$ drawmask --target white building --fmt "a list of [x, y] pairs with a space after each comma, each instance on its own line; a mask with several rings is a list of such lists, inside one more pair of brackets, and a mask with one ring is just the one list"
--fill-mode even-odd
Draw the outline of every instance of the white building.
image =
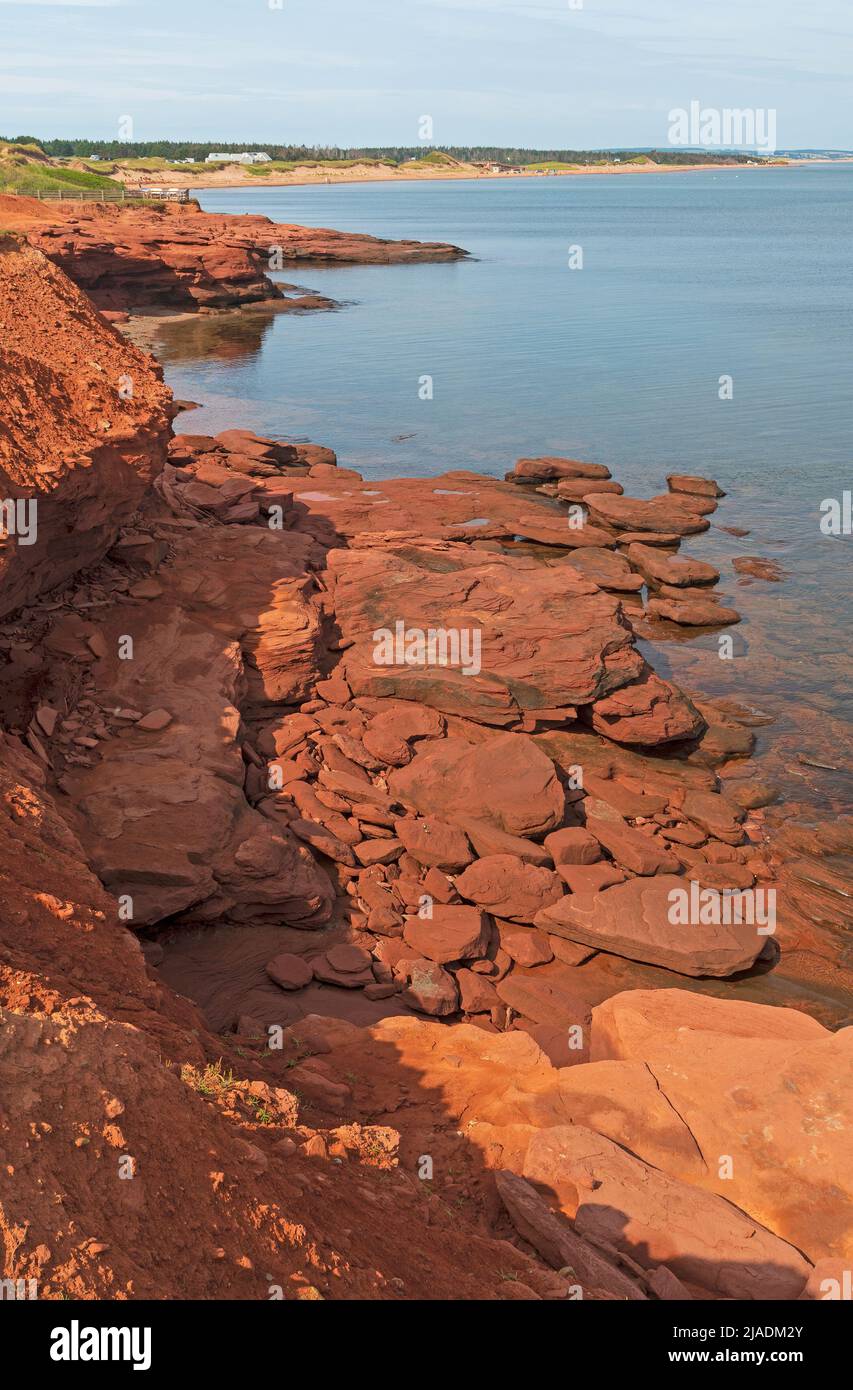
[[271, 157], [266, 152], [249, 152], [233, 153], [224, 152], [220, 153], [210, 153], [206, 158], [206, 163], [219, 162], [251, 164], [270, 162]]

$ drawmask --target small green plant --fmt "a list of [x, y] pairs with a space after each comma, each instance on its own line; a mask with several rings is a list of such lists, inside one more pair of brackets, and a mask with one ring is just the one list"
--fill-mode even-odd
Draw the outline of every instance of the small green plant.
[[222, 1057], [215, 1063], [209, 1063], [202, 1072], [190, 1064], [184, 1064], [181, 1069], [181, 1078], [184, 1082], [203, 1095], [210, 1095], [234, 1088], [238, 1083], [231, 1069], [225, 1070]]

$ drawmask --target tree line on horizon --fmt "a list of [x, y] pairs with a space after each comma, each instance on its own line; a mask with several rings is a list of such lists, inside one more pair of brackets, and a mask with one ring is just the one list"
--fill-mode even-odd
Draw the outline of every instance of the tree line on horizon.
[[701, 151], [668, 148], [658, 149], [618, 148], [606, 150], [535, 149], [492, 146], [438, 146], [428, 145], [343, 148], [334, 146], [281, 145], [263, 142], [123, 141], [81, 139], [43, 139], [29, 135], [12, 137], [11, 143], [38, 145], [47, 155], [57, 158], [85, 158], [95, 154], [104, 159], [159, 158], [169, 161], [190, 159], [203, 160], [212, 152], [237, 153], [246, 150], [265, 152], [274, 160], [292, 162], [351, 160], [390, 160], [397, 164], [436, 152], [466, 163], [491, 162], [516, 166], [545, 163], [586, 164], [642, 156], [649, 157], [658, 163], [679, 164], [695, 162], [698, 153], [704, 161], [755, 160], [754, 152]]

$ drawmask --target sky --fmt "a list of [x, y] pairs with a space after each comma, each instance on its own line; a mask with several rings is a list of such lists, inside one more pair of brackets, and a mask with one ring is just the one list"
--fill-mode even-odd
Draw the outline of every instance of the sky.
[[134, 140], [185, 139], [354, 146], [421, 143], [422, 117], [432, 118], [432, 144], [491, 144], [547, 148], [649, 147], [668, 143], [669, 111], [698, 102], [705, 108], [775, 110], [777, 148], [853, 148], [853, 5], [850, 0], [0, 0], [0, 134], [118, 139], [130, 128]]

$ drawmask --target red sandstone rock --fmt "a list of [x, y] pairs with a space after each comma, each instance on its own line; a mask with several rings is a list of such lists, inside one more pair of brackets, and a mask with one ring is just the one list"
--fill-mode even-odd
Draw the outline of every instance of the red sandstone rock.
[[[0, 499], [18, 499], [14, 539], [0, 545], [0, 615], [8, 613], [69, 578], [79, 567], [95, 565], [111, 546], [162, 466], [169, 423], [167, 408], [168, 394], [151, 359], [126, 343], [69, 281], [34, 250], [5, 247], [0, 282], [0, 340], [3, 346], [3, 428], [0, 440]], [[120, 399], [116, 385], [126, 376], [134, 381], [133, 399]], [[34, 530], [31, 500], [38, 500]], [[48, 406], [61, 400], [55, 411]]]
[[678, 862], [669, 846], [656, 837], [646, 834], [630, 825], [616, 813], [606, 816], [593, 814], [592, 805], [587, 811], [587, 829], [608, 852], [619, 866], [635, 874], [650, 875], [675, 872], [678, 868]]
[[669, 503], [665, 500], [643, 500], [626, 496], [615, 496], [607, 494], [588, 494], [586, 504], [594, 522], [614, 526], [626, 531], [654, 532], [682, 536], [698, 533], [708, 529], [709, 523], [703, 518], [675, 502]]
[[582, 827], [572, 827], [554, 831], [545, 837], [545, 845], [552, 857], [555, 865], [558, 869], [562, 865], [590, 865], [601, 859], [601, 845], [594, 835]]
[[664, 619], [686, 626], [706, 627], [713, 626], [731, 625], [740, 622], [740, 615], [736, 610], [726, 607], [711, 599], [682, 598], [676, 599], [650, 598], [647, 604], [647, 611], [653, 618]]
[[488, 1013], [499, 1004], [499, 998], [493, 985], [481, 975], [469, 969], [461, 968], [453, 973], [459, 992], [460, 1008], [467, 1014], [481, 1014]]
[[787, 572], [776, 562], [766, 558], [750, 556], [737, 556], [732, 561], [733, 567], [738, 573], [770, 582], [780, 582], [785, 576]]
[[495, 1175], [498, 1192], [520, 1237], [537, 1250], [556, 1269], [570, 1269], [582, 1288], [596, 1286], [606, 1290], [612, 1297], [623, 1300], [640, 1300], [646, 1297], [638, 1283], [632, 1280], [554, 1214], [532, 1186], [517, 1175], [506, 1171], [499, 1171]]
[[398, 819], [395, 823], [396, 834], [409, 854], [421, 865], [442, 869], [452, 872], [461, 870], [472, 861], [473, 854], [465, 833], [457, 827], [435, 817]]
[[354, 851], [356, 858], [365, 866], [376, 864], [387, 864], [399, 857], [403, 849], [401, 842], [396, 839], [380, 839], [376, 840], [365, 840], [355, 846]]
[[698, 475], [691, 475], [669, 474], [666, 479], [670, 491], [674, 493], [683, 493], [716, 498], [724, 497], [726, 495], [715, 481]]
[[762, 1300], [796, 1299], [805, 1284], [811, 1267], [797, 1249], [770, 1233], [725, 1200], [660, 1173], [603, 1136], [576, 1124], [545, 1129], [532, 1137], [524, 1163], [524, 1177], [558, 1196], [562, 1210], [573, 1217], [576, 1234], [618, 1250], [648, 1270], [664, 1262], [677, 1276], [723, 1297]]
[[740, 845], [745, 838], [742, 826], [746, 813], [742, 807], [722, 793], [707, 791], [690, 790], [685, 792], [678, 791], [673, 794], [673, 804], [677, 806], [681, 815], [701, 828], [709, 835], [730, 845]]
[[476, 903], [480, 908], [502, 918], [523, 922], [531, 922], [539, 911], [562, 896], [563, 889], [558, 877], [549, 869], [535, 866], [511, 855], [495, 855], [478, 860], [467, 868], [456, 880], [456, 888], [460, 895]]
[[[692, 920], [689, 880], [670, 873], [651, 878], [635, 878], [592, 895], [570, 894], [539, 913], [534, 924], [542, 930], [615, 954], [661, 966], [691, 976], [729, 976], [752, 965], [765, 945], [766, 937], [758, 934], [757, 925]], [[691, 919], [686, 921], [674, 908], [673, 894], [682, 895]]]
[[541, 964], [546, 964], [554, 958], [554, 952], [548, 942], [548, 938], [539, 931], [507, 921], [499, 921], [497, 924], [501, 948], [507, 953], [516, 964], [525, 967], [531, 967]]
[[267, 963], [266, 972], [275, 983], [285, 990], [298, 990], [310, 983], [314, 976], [314, 972], [311, 965], [301, 957], [287, 953], [281, 953]]
[[284, 308], [331, 308], [333, 303], [320, 295], [283, 298], [283, 287], [273, 284], [267, 273], [271, 248], [279, 247], [283, 263], [389, 263], [458, 259], [466, 253], [451, 245], [385, 240], [355, 234], [277, 224], [259, 216], [225, 216], [201, 212], [196, 204], [126, 207], [110, 205], [75, 207], [64, 224], [58, 208], [52, 214], [57, 225], [34, 228], [29, 240], [59, 265], [100, 307], [113, 311], [147, 307], [191, 309], [229, 307], [274, 299]]
[[339, 863], [354, 867], [357, 861], [352, 847], [338, 838], [325, 826], [312, 821], [294, 820], [289, 822], [289, 830], [320, 854]]
[[402, 1001], [420, 1012], [439, 1017], [456, 1012], [459, 1006], [458, 992], [453, 976], [432, 960], [413, 957], [408, 960], [406, 971], [408, 978], [408, 985], [401, 996]]
[[719, 578], [719, 572], [710, 564], [687, 557], [671, 556], [649, 545], [636, 542], [627, 547], [627, 560], [645, 578], [656, 583], [676, 587], [715, 584]]
[[696, 737], [705, 727], [703, 719], [688, 698], [674, 686], [649, 672], [639, 680], [623, 687], [612, 695], [593, 703], [592, 727], [617, 742], [650, 746]]
[[624, 872], [608, 861], [589, 865], [579, 865], [562, 863], [557, 865], [557, 871], [572, 894], [596, 893], [625, 879]]
[[617, 482], [610, 480], [582, 478], [560, 478], [556, 483], [556, 493], [561, 499], [573, 502], [582, 502], [589, 493], [610, 493], [621, 496], [625, 489]]
[[636, 592], [643, 588], [643, 578], [633, 571], [627, 559], [620, 553], [613, 550], [591, 547], [572, 552], [567, 561], [572, 567], [603, 589], [614, 592]]
[[527, 480], [532, 479], [543, 481], [566, 478], [599, 479], [610, 479], [610, 472], [606, 466], [578, 461], [560, 457], [549, 456], [534, 458], [525, 458], [517, 460], [510, 478]]
[[404, 927], [404, 940], [416, 953], [438, 963], [467, 959], [476, 959], [484, 955], [488, 945], [490, 930], [486, 915], [477, 908], [464, 905], [437, 905], [432, 907], [432, 917], [407, 917]]
[[528, 557], [485, 554], [463, 544], [334, 550], [329, 561], [335, 577], [335, 604], [347, 646], [341, 667], [357, 696], [401, 696], [451, 714], [498, 726], [517, 723], [526, 712], [559, 711], [557, 717], [572, 717], [576, 704], [587, 704], [638, 678], [645, 668], [617, 602], [567, 565], [545, 567]]
[[478, 856], [484, 858], [493, 855], [510, 854], [528, 863], [550, 868], [553, 859], [547, 848], [523, 837], [511, 834], [492, 825], [487, 822], [462, 815], [458, 818]]
[[[593, 1011], [592, 1058], [636, 1060], [647, 1066], [706, 1163], [702, 1184], [748, 1212], [753, 1218], [800, 1249], [813, 1260], [852, 1254], [850, 1215], [853, 1211], [848, 1139], [851, 1097], [851, 1029], [833, 1034], [797, 1009], [772, 1007], [675, 990], [632, 991], [611, 998]], [[642, 1156], [675, 1175], [683, 1175], [676, 1155], [666, 1146], [650, 1148], [644, 1137]], [[720, 1169], [720, 1155], [731, 1155], [731, 1166]]]
[[411, 764], [390, 774], [388, 781], [392, 794], [422, 814], [434, 814], [451, 819], [475, 817], [511, 834], [524, 837], [550, 830], [562, 820], [565, 798], [552, 763], [525, 734], [497, 734], [481, 745], [470, 745], [452, 737], [420, 746]]

